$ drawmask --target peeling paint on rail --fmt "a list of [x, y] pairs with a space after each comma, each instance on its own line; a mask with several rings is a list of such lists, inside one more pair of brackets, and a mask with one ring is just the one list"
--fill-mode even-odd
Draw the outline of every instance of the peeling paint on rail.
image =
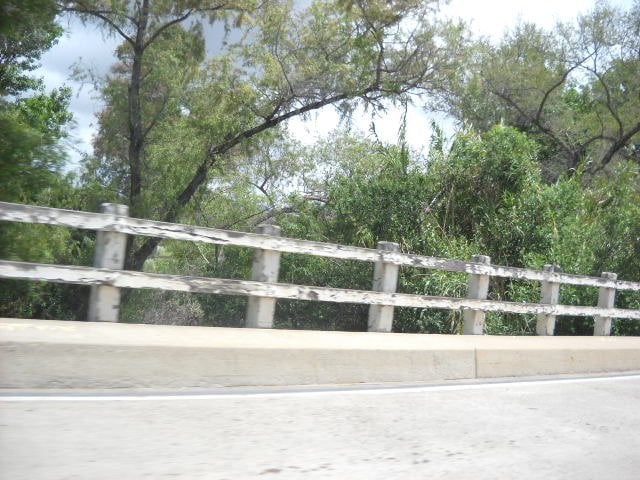
[[600, 316], [629, 319], [640, 319], [640, 310], [560, 305], [533, 304], [459, 298], [454, 298], [354, 290], [323, 287], [214, 278], [184, 276], [103, 269], [87, 267], [50, 265], [0, 260], [0, 278], [36, 280], [44, 280], [53, 282], [92, 285], [108, 285], [121, 288], [157, 289], [190, 292], [277, 298], [285, 299], [380, 305], [390, 305], [398, 307], [430, 308], [456, 310], [472, 309], [490, 312], [503, 312], [525, 314], [540, 314], [586, 316]]
[[170, 223], [126, 217], [0, 202], [0, 220], [27, 223], [37, 223], [94, 230], [113, 231], [128, 234], [254, 248], [348, 260], [356, 260], [374, 262], [382, 261], [403, 266], [473, 274], [479, 274], [525, 280], [542, 281], [582, 286], [614, 288], [620, 290], [640, 291], [640, 282], [634, 282], [560, 273], [555, 273], [511, 267], [496, 266], [456, 260], [386, 251], [289, 238]]

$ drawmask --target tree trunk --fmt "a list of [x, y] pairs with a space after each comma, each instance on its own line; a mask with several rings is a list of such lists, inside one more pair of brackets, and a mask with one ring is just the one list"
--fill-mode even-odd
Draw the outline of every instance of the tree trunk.
[[[141, 100], [142, 66], [145, 47], [144, 41], [148, 23], [149, 5], [149, 0], [144, 0], [142, 4], [133, 45], [133, 55], [130, 80], [128, 87], [128, 121], [129, 141], [128, 156], [130, 183], [129, 188], [129, 208], [131, 217], [140, 217], [142, 213], [140, 202], [140, 197], [142, 189], [142, 163], [144, 144], [144, 137], [142, 123]], [[138, 256], [133, 237], [128, 237], [127, 252], [125, 263], [125, 269], [141, 270], [144, 262], [140, 263], [135, 260]], [[152, 253], [153, 249], [147, 253], [147, 257]]]
[[149, 8], [149, 0], [143, 0], [133, 47], [133, 59], [130, 82], [128, 88], [128, 116], [129, 146], [128, 153], [129, 159], [130, 181], [129, 204], [131, 216], [137, 217], [140, 213], [140, 196], [142, 188], [141, 181], [141, 167], [144, 145], [144, 134], [142, 124], [141, 99], [140, 94], [142, 79], [142, 65], [145, 48], [145, 38], [148, 24]]

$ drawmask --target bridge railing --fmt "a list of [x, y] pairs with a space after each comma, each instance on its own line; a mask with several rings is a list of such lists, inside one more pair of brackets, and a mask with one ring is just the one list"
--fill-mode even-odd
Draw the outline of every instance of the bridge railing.
[[[599, 277], [565, 274], [558, 266], [546, 265], [544, 271], [492, 265], [488, 256], [474, 256], [471, 262], [402, 253], [396, 243], [379, 242], [377, 249], [372, 249], [281, 237], [279, 226], [259, 225], [257, 234], [140, 219], [129, 217], [127, 206], [103, 203], [100, 213], [85, 212], [0, 202], [0, 221], [45, 224], [98, 231], [94, 267], [52, 265], [0, 260], [0, 278], [92, 285], [88, 317], [92, 321], [119, 321], [120, 288], [141, 288], [245, 296], [249, 297], [246, 319], [247, 327], [272, 328], [276, 299], [283, 299], [364, 304], [370, 305], [368, 331], [391, 331], [394, 307], [403, 307], [463, 310], [464, 334], [482, 334], [486, 312], [498, 312], [537, 315], [536, 333], [540, 335], [553, 335], [556, 317], [560, 315], [594, 317], [594, 335], [610, 335], [612, 319], [640, 319], [640, 310], [614, 308], [616, 290], [640, 291], [640, 283], [618, 280], [615, 273], [605, 272]], [[157, 274], [123, 270], [127, 234], [252, 248], [256, 250], [253, 263], [251, 280], [241, 280]], [[368, 291], [278, 283], [279, 258], [282, 252], [374, 262], [373, 288]], [[399, 266], [468, 273], [468, 293], [466, 298], [443, 297], [396, 293]], [[519, 303], [487, 299], [490, 276], [541, 282], [540, 303]], [[599, 288], [598, 306], [558, 305], [559, 291], [561, 284]]]

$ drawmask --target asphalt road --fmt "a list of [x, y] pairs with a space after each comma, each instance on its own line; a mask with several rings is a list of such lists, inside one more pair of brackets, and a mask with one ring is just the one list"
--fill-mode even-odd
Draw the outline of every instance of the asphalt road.
[[13, 480], [84, 479], [276, 479], [490, 479], [640, 479], [640, 376], [622, 377], [423, 387], [415, 388], [284, 391], [240, 391], [199, 394], [142, 395], [131, 393], [92, 395], [4, 393], [0, 398], [0, 478]]

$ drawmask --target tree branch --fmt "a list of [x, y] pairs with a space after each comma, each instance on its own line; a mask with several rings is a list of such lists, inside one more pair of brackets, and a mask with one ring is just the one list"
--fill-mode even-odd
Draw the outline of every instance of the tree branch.
[[573, 156], [575, 152], [570, 146], [563, 141], [549, 128], [544, 125], [539, 118], [530, 115], [508, 95], [496, 89], [491, 89], [493, 93], [504, 101], [513, 108], [521, 115], [560, 145], [567, 153]]
[[623, 148], [630, 141], [632, 137], [640, 132], [640, 122], [639, 122], [630, 129], [627, 133], [623, 135], [615, 141], [605, 153], [601, 159], [600, 164], [597, 168], [593, 170], [593, 173], [603, 170], [606, 165], [609, 164], [617, 152]]
[[266, 197], [269, 202], [270, 205], [273, 206], [275, 202], [274, 203], [273, 199], [266, 189], [265, 186], [267, 182], [267, 178], [266, 180], [265, 178], [261, 185], [251, 181], [247, 182], [252, 186], [254, 187], [258, 190]]
[[[75, 13], [93, 16], [98, 18], [104, 21], [112, 28], [126, 41], [133, 46], [135, 44], [134, 39], [125, 33], [108, 15], [116, 16], [119, 14], [111, 10], [98, 10], [89, 8], [82, 2], [76, 2], [80, 7], [66, 6], [59, 4], [59, 12]], [[136, 20], [126, 15], [121, 15], [133, 23], [136, 23]]]
[[[289, 119], [340, 101], [366, 95], [377, 90], [373, 85], [360, 91], [350, 94], [344, 93], [325, 98], [293, 110], [264, 122], [250, 129], [244, 131], [210, 148], [207, 156], [198, 168], [191, 180], [176, 199], [173, 204], [167, 208], [162, 220], [171, 223], [176, 221], [181, 210], [190, 200], [200, 187], [206, 182], [207, 174], [221, 156], [240, 143], [282, 123]], [[147, 237], [140, 246], [133, 254], [127, 268], [135, 270], [141, 270], [146, 260], [153, 252], [162, 239], [154, 237]]]
[[278, 33], [277, 31], [274, 47], [274, 55], [279, 64], [281, 70], [284, 78], [288, 86], [289, 91], [291, 96], [295, 95], [293, 86], [289, 79], [284, 65], [281, 59], [278, 51], [279, 47], [279, 43], [281, 32], [281, 24], [278, 27]]
[[620, 118], [617, 113], [614, 109], [612, 103], [611, 94], [608, 86], [602, 77], [602, 76], [595, 68], [583, 67], [597, 78], [605, 93], [606, 97], [606, 102], [605, 104], [607, 109], [616, 122], [618, 126], [618, 135], [621, 136], [624, 134], [624, 129], [623, 124]]
[[142, 135], [142, 139], [145, 141], [149, 133], [157, 124], [162, 114], [165, 109], [169, 99], [169, 95], [164, 95], [162, 102], [158, 109], [156, 111], [146, 128], [143, 129]]
[[147, 40], [143, 42], [142, 49], [145, 50], [148, 46], [154, 42], [157, 37], [165, 31], [172, 26], [177, 24], [187, 19], [195, 10], [190, 8], [187, 12], [180, 16], [175, 18], [168, 22], [160, 26]]
[[545, 105], [551, 94], [555, 90], [559, 87], [564, 83], [571, 72], [576, 69], [580, 65], [574, 65], [574, 66], [566, 70], [558, 81], [551, 86], [545, 93], [541, 101], [535, 116], [535, 120], [536, 124], [539, 124]]

